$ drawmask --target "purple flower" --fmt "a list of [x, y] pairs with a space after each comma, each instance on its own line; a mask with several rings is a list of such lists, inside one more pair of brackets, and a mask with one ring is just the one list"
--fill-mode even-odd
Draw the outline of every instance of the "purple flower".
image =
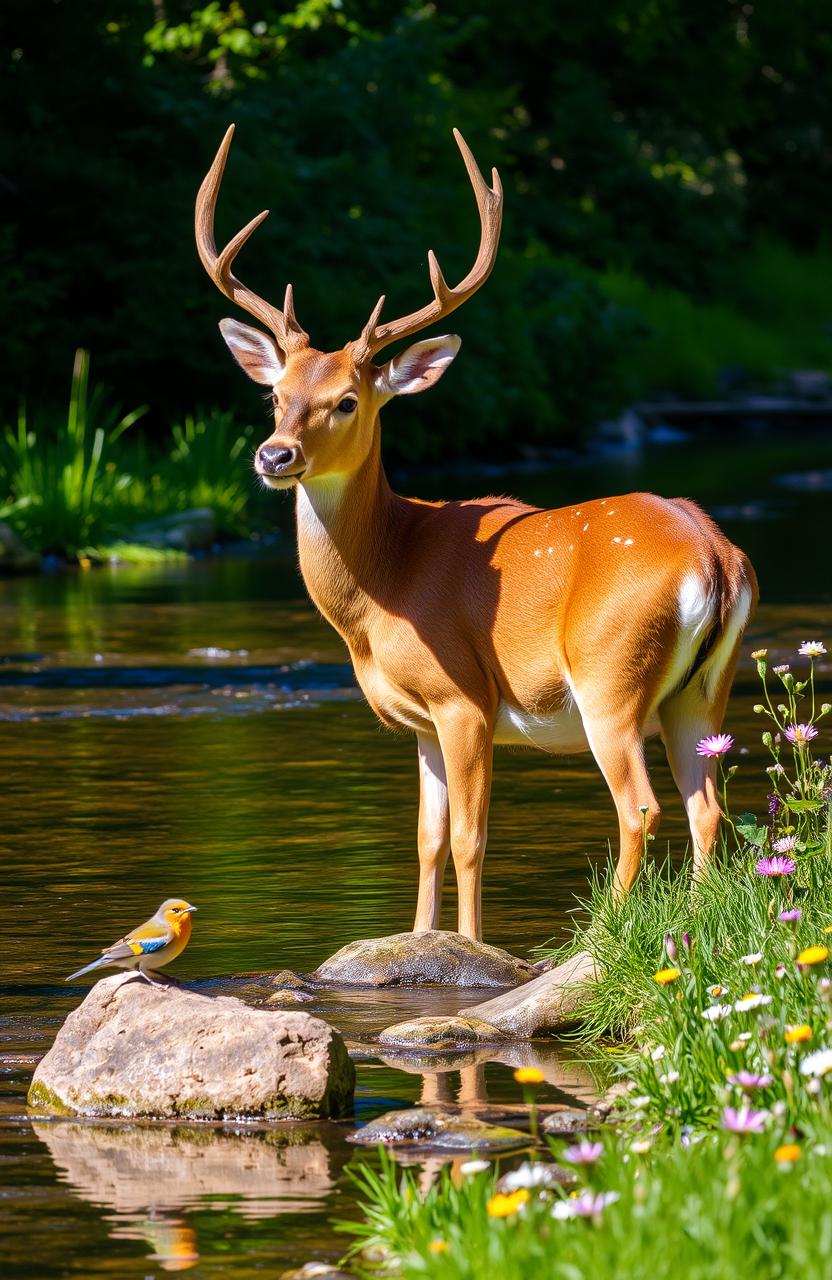
[[583, 1139], [578, 1143], [568, 1147], [561, 1153], [563, 1159], [572, 1164], [581, 1165], [590, 1165], [596, 1162], [603, 1153], [603, 1144], [599, 1142], [593, 1142]]
[[692, 941], [691, 936], [689, 932], [685, 931], [682, 937], [683, 944], [686, 950], [690, 950], [692, 945]]
[[696, 748], [697, 754], [703, 757], [717, 758], [727, 753], [734, 744], [734, 740], [732, 736], [723, 733], [709, 736], [699, 741]]
[[796, 849], [797, 843], [797, 837], [793, 835], [781, 837], [771, 845], [774, 852], [780, 854], [791, 853]]
[[739, 1086], [743, 1089], [748, 1091], [760, 1088], [768, 1088], [773, 1082], [773, 1076], [766, 1074], [758, 1074], [746, 1070], [742, 1070], [728, 1077], [728, 1083]]
[[664, 949], [668, 960], [672, 963], [676, 960], [678, 952], [676, 944], [672, 933], [668, 932], [665, 936], [664, 941]]
[[796, 869], [796, 864], [792, 859], [782, 855], [762, 857], [756, 864], [755, 869], [756, 874], [763, 876], [776, 877], [790, 874]]
[[723, 1128], [731, 1132], [739, 1134], [759, 1133], [763, 1131], [768, 1115], [766, 1111], [761, 1110], [755, 1111], [744, 1104], [741, 1108], [726, 1107], [723, 1112], [722, 1123]]
[[597, 1194], [588, 1189], [578, 1197], [556, 1201], [552, 1211], [554, 1217], [560, 1219], [598, 1217], [606, 1206], [615, 1202], [620, 1198], [619, 1193], [612, 1191]]
[[784, 729], [785, 736], [794, 746], [801, 748], [814, 738], [818, 736], [818, 730], [814, 725], [805, 723], [801, 723], [788, 726]]
[[768, 808], [769, 816], [777, 816], [781, 811], [783, 807], [782, 801], [777, 793], [771, 793], [767, 796], [768, 804]]
[[796, 908], [784, 910], [779, 913], [779, 918], [781, 922], [790, 924], [793, 923], [797, 923], [801, 918], [802, 913], [800, 909]]

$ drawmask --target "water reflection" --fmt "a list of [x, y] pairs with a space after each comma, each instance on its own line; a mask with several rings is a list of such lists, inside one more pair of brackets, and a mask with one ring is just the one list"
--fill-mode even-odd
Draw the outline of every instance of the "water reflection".
[[112, 1240], [144, 1241], [163, 1271], [191, 1269], [200, 1258], [200, 1211], [228, 1212], [250, 1221], [288, 1215], [321, 1213], [351, 1153], [342, 1130], [333, 1125], [283, 1125], [240, 1133], [196, 1126], [129, 1125], [58, 1121], [33, 1121], [34, 1134], [46, 1145], [60, 1179], [85, 1201], [104, 1211]]

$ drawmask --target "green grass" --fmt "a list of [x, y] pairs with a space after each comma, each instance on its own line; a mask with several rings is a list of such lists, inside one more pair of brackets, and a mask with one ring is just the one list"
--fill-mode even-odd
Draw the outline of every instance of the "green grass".
[[756, 384], [767, 385], [792, 368], [832, 369], [832, 304], [827, 283], [832, 276], [832, 251], [824, 247], [811, 254], [799, 254], [782, 244], [762, 242], [738, 258], [733, 271], [723, 283], [720, 299], [704, 303], [670, 288], [649, 284], [624, 268], [607, 270], [599, 280], [604, 293], [619, 305], [632, 309], [646, 324], [649, 334], [634, 352], [635, 380], [644, 393], [652, 389], [707, 397], [716, 393], [719, 371], [728, 366], [742, 367]]
[[31, 549], [78, 558], [106, 559], [115, 553], [135, 561], [142, 557], [131, 529], [141, 522], [198, 507], [211, 507], [216, 513], [221, 535], [241, 535], [250, 531], [254, 518], [249, 508], [254, 478], [242, 461], [253, 448], [254, 428], [239, 429], [230, 414], [215, 412], [190, 417], [171, 427], [168, 439], [155, 446], [129, 430], [145, 414], [143, 407], [122, 417], [108, 406], [100, 389], [89, 389], [89, 361], [86, 351], [76, 353], [65, 425], [57, 431], [34, 426], [22, 406], [15, 427], [0, 432], [0, 519], [7, 520]]

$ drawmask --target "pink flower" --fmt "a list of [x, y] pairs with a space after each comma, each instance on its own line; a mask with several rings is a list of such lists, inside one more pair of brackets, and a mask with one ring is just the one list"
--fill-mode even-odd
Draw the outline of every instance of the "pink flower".
[[561, 1153], [563, 1159], [572, 1164], [581, 1165], [589, 1165], [595, 1163], [603, 1153], [603, 1144], [599, 1142], [591, 1142], [585, 1139], [579, 1143], [569, 1146]]
[[728, 1076], [728, 1082], [749, 1091], [755, 1089], [769, 1087], [773, 1082], [773, 1077], [768, 1074], [758, 1074], [746, 1070], [742, 1070], [735, 1074]]
[[784, 731], [786, 738], [794, 745], [799, 748], [803, 747], [811, 740], [818, 736], [818, 731], [816, 727], [810, 724], [801, 723], [786, 727]]
[[745, 1105], [737, 1109], [729, 1106], [724, 1109], [722, 1120], [723, 1128], [731, 1132], [739, 1134], [759, 1133], [763, 1131], [768, 1115], [766, 1111], [755, 1111]]
[[783, 837], [773, 842], [772, 847], [775, 852], [781, 854], [793, 852], [797, 845], [797, 837], [793, 835]]
[[703, 757], [717, 758], [728, 752], [734, 743], [734, 738], [728, 734], [716, 734], [702, 739], [696, 745], [697, 754]]
[[763, 876], [776, 877], [790, 874], [796, 869], [796, 864], [791, 858], [781, 855], [762, 857], [756, 864], [755, 869], [756, 874]]
[[598, 1217], [607, 1206], [617, 1201], [620, 1197], [618, 1192], [612, 1191], [598, 1193], [588, 1190], [577, 1197], [557, 1201], [552, 1210], [553, 1216], [558, 1219]]
[[800, 909], [793, 908], [784, 910], [779, 913], [779, 918], [781, 922], [788, 923], [797, 923], [801, 918], [802, 913]]

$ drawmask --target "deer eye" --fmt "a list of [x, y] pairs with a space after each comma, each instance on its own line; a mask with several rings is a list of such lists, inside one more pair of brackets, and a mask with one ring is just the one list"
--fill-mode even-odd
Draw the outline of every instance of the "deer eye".
[[352, 397], [345, 397], [337, 404], [337, 411], [344, 414], [350, 414], [357, 408], [357, 400]]

